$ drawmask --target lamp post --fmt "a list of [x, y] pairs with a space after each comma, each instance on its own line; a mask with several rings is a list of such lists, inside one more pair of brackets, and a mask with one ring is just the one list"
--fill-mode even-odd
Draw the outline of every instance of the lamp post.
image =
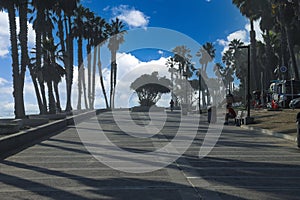
[[245, 122], [245, 124], [249, 124], [252, 123], [253, 119], [251, 118], [250, 111], [250, 99], [251, 95], [250, 90], [250, 65], [251, 67], [250, 60], [250, 45], [242, 45], [244, 46], [239, 46], [236, 48], [243, 49], [247, 49], [248, 52], [247, 53], [248, 57], [247, 55], [248, 62], [246, 63], [248, 63], [247, 68], [247, 116]]

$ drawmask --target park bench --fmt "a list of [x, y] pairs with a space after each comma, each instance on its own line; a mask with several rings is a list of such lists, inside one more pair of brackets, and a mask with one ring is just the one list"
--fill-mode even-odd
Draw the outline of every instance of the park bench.
[[235, 118], [235, 124], [238, 126], [242, 125], [240, 124], [245, 124], [245, 120], [246, 122], [245, 118], [247, 117], [247, 111], [238, 111], [237, 116]]

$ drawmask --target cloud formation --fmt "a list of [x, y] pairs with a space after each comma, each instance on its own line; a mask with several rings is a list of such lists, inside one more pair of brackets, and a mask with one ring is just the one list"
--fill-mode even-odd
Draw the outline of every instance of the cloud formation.
[[[9, 26], [9, 22], [8, 13], [4, 12], [0, 12], [0, 59], [1, 57], [5, 57], [9, 54], [10, 48], [10, 43]], [[35, 33], [33, 29], [32, 24], [28, 23], [28, 38], [29, 46], [33, 46], [35, 42]], [[19, 31], [19, 17], [16, 17], [17, 29], [17, 34]]]
[[[114, 7], [111, 9], [113, 14], [114, 18], [116, 17], [128, 24], [129, 27], [132, 28], [145, 28], [148, 26], [150, 17], [147, 16], [142, 12], [138, 10], [137, 10], [133, 7], [131, 8], [127, 5], [121, 5], [117, 7]], [[108, 8], [105, 8], [105, 10], [108, 10]]]
[[[116, 91], [115, 104], [116, 108], [127, 108], [133, 106], [138, 105], [138, 100], [134, 93], [134, 91], [130, 89], [130, 84], [137, 78], [143, 74], [150, 74], [155, 71], [159, 71], [159, 76], [166, 76], [170, 79], [170, 75], [167, 68], [165, 65], [167, 58], [163, 57], [157, 60], [152, 60], [148, 62], [143, 62], [130, 53], [117, 53], [117, 62], [118, 70]], [[0, 117], [13, 117], [14, 106], [12, 93], [13, 91], [12, 82], [0, 77], [0, 96], [4, 96], [0, 100]], [[38, 114], [39, 112], [34, 89], [32, 81], [30, 77], [26, 76], [24, 88], [24, 94], [26, 114]], [[96, 79], [95, 108], [104, 108], [105, 104], [99, 76], [97, 71]], [[78, 67], [74, 66], [74, 75], [72, 91], [72, 105], [73, 109], [77, 109], [78, 91]], [[110, 83], [110, 69], [106, 67], [102, 69], [102, 70], [106, 92], [109, 99]], [[61, 105], [63, 109], [66, 104], [66, 84], [64, 79], [59, 85]], [[158, 103], [157, 106], [168, 106], [169, 96], [165, 95]], [[87, 83], [88, 73], [85, 69], [85, 78]], [[82, 98], [82, 108], [85, 108], [84, 101]]]
[[[225, 51], [229, 50], [229, 46], [228, 46], [233, 39], [237, 39], [246, 44], [249, 44], [250, 42], [250, 23], [247, 23], [244, 29], [238, 30], [234, 32], [229, 34], [226, 38], [227, 39], [219, 39], [217, 40], [217, 44], [224, 47], [222, 54], [223, 55]], [[262, 34], [263, 34], [262, 30], [260, 28], [260, 20], [258, 20], [254, 22], [254, 29], [256, 33], [256, 40], [264, 42]]]

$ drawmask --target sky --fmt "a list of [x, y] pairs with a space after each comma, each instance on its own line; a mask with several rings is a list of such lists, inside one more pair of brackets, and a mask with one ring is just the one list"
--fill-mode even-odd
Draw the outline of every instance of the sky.
[[[152, 73], [153, 70], [159, 71], [159, 76], [169, 76], [164, 64], [175, 46], [185, 45], [192, 49], [193, 61], [198, 68], [199, 66], [198, 58], [194, 56], [197, 50], [206, 42], [212, 42], [215, 46], [216, 50], [216, 57], [214, 63], [221, 61], [222, 54], [228, 47], [229, 42], [233, 39], [239, 39], [245, 43], [249, 43], [249, 22], [229, 0], [156, 0], [100, 0], [81, 0], [82, 4], [100, 16], [108, 21], [117, 17], [125, 23], [127, 32], [125, 35], [125, 41], [120, 47], [117, 58], [118, 68], [118, 76], [117, 99], [116, 106], [120, 107], [124, 107], [135, 104], [132, 91], [128, 88], [130, 84], [128, 77], [133, 80], [143, 73]], [[12, 79], [12, 75], [8, 18], [7, 13], [4, 11], [0, 13], [0, 117], [13, 116]], [[24, 95], [25, 99], [26, 114], [37, 113], [37, 105], [34, 91], [31, 79], [28, 72], [26, 76]], [[103, 72], [106, 86], [108, 92], [110, 74], [109, 69], [110, 55], [104, 43], [102, 52], [103, 68]], [[104, 103], [100, 88], [99, 79], [96, 79], [96, 94], [97, 96], [96, 107], [103, 107]], [[76, 107], [77, 99], [76, 97], [77, 93], [77, 63], [75, 58], [75, 66], [73, 91], [73, 107]], [[34, 42], [35, 34], [32, 28], [32, 24], [28, 22], [29, 32], [29, 48], [34, 47], [35, 41]], [[65, 82], [60, 83], [62, 107], [64, 108], [65, 104]], [[257, 39], [262, 40], [259, 27], [259, 22], [255, 22], [255, 26], [257, 33]], [[166, 98], [159, 103], [165, 106], [169, 105]]]

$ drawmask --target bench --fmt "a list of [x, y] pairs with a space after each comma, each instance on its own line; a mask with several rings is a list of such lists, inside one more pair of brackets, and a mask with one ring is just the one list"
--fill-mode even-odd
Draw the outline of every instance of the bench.
[[245, 119], [247, 116], [247, 111], [238, 111], [237, 116], [235, 118], [235, 124], [238, 126], [242, 125], [240, 124], [245, 124]]

